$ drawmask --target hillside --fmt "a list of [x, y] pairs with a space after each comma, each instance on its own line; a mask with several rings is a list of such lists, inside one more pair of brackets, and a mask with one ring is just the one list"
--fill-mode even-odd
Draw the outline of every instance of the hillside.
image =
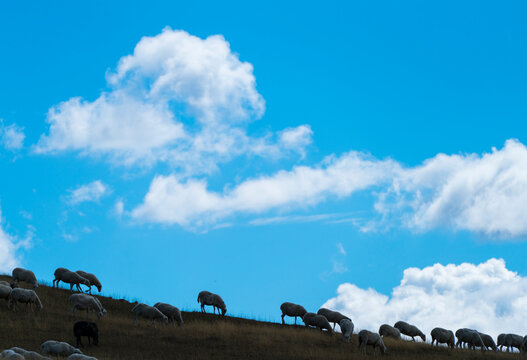
[[[95, 315], [87, 319], [98, 323], [100, 334], [100, 346], [89, 346], [83, 337], [84, 353], [103, 359], [316, 359], [332, 359], [367, 358], [371, 356], [372, 350], [368, 349], [369, 356], [360, 356], [357, 347], [357, 337], [353, 337], [352, 344], [343, 343], [340, 336], [331, 336], [314, 329], [308, 329], [302, 326], [287, 326], [227, 316], [223, 317], [192, 312], [183, 312], [184, 326], [175, 328], [171, 325], [154, 327], [144, 320], [138, 327], [133, 324], [134, 317], [130, 310], [134, 305], [128, 301], [106, 297], [98, 297], [109, 313], [103, 320], [97, 321]], [[71, 316], [68, 299], [70, 291], [40, 286], [37, 292], [44, 306], [43, 310], [34, 314], [23, 310], [16, 313], [9, 309], [0, 300], [0, 330], [0, 349], [18, 346], [30, 350], [38, 351], [41, 343], [49, 339], [65, 341], [75, 345], [72, 329], [75, 322], [79, 320], [86, 320], [85, 313], [79, 312]], [[388, 350], [387, 358], [400, 359], [518, 359], [518, 354], [493, 353], [489, 351], [485, 354], [466, 350], [449, 350], [445, 348], [433, 348], [428, 344], [415, 344], [402, 341], [391, 341], [387, 339], [386, 343]], [[10, 280], [10, 277], [0, 276], [0, 280]]]

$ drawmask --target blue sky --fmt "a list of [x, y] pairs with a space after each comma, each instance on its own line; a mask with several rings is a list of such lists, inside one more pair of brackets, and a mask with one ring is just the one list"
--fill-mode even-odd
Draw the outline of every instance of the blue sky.
[[[129, 2], [37, 2], [0, 5], [0, 30], [3, 36], [0, 64], [0, 203], [2, 218], [0, 237], [0, 269], [6, 272], [16, 264], [33, 269], [39, 278], [50, 282], [56, 266], [93, 271], [102, 280], [104, 293], [137, 298], [147, 302], [166, 301], [188, 310], [197, 309], [195, 298], [203, 288], [223, 295], [230, 313], [277, 321], [281, 301], [294, 301], [314, 310], [336, 295], [339, 285], [347, 283], [385, 295], [414, 280], [431, 299], [446, 292], [408, 277], [405, 269], [417, 267], [425, 274], [435, 264], [474, 264], [469, 270], [451, 276], [460, 283], [469, 275], [482, 280], [472, 293], [491, 300], [485, 304], [496, 313], [495, 321], [477, 325], [492, 332], [503, 314], [498, 310], [511, 305], [486, 293], [488, 276], [501, 283], [524, 282], [527, 222], [522, 204], [527, 197], [525, 130], [527, 84], [525, 3], [445, 2], [436, 5], [419, 2], [337, 3], [189, 3]], [[427, 326], [432, 320], [417, 311], [408, 313], [386, 303], [386, 318], [406, 316]], [[354, 288], [330, 304], [357, 317], [349, 304], [364, 295]], [[527, 286], [522, 285], [516, 299], [527, 299]], [[445, 304], [464, 308], [454, 299], [443, 297]], [[361, 318], [358, 327], [377, 326]]]

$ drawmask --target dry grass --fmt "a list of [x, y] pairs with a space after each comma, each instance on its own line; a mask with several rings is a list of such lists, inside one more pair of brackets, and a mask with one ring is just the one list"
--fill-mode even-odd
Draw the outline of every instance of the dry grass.
[[[359, 353], [357, 347], [357, 338], [353, 337], [352, 344], [343, 343], [340, 336], [333, 336], [300, 326], [284, 326], [277, 324], [237, 318], [202, 314], [195, 312], [183, 312], [184, 326], [176, 328], [169, 326], [158, 326], [157, 330], [145, 321], [138, 326], [133, 325], [133, 315], [130, 311], [134, 304], [127, 301], [103, 297], [98, 297], [109, 313], [102, 321], [95, 320], [95, 316], [86, 319], [85, 313], [70, 314], [69, 291], [53, 289], [47, 286], [42, 286], [37, 290], [45, 309], [34, 314], [29, 311], [20, 311], [16, 313], [10, 310], [0, 301], [0, 349], [17, 346], [30, 350], [38, 351], [41, 343], [49, 339], [65, 341], [75, 345], [72, 328], [74, 323], [79, 320], [89, 320], [98, 322], [100, 334], [100, 346], [85, 346], [82, 350], [87, 354], [103, 359], [322, 359], [336, 359], [367, 358], [371, 357], [372, 349], [367, 350], [370, 355], [364, 356]], [[484, 354], [466, 350], [449, 350], [445, 348], [433, 348], [427, 344], [415, 344], [402, 341], [391, 341], [387, 339], [386, 344], [389, 350], [385, 358], [402, 359], [511, 359], [519, 358], [519, 354], [489, 353]], [[0, 280], [8, 278], [0, 276]]]

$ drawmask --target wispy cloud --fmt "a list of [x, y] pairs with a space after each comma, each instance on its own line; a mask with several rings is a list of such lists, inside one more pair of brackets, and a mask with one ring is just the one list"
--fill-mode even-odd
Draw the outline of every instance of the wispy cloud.
[[6, 149], [12, 151], [18, 150], [22, 148], [24, 144], [25, 135], [24, 133], [24, 129], [15, 124], [5, 125], [3, 120], [0, 118], [0, 146], [2, 146]]
[[107, 194], [111, 191], [107, 185], [98, 180], [92, 182], [78, 187], [74, 189], [69, 191], [69, 193], [66, 197], [68, 203], [72, 205], [77, 205], [84, 202], [96, 202], [100, 200], [100, 198]]

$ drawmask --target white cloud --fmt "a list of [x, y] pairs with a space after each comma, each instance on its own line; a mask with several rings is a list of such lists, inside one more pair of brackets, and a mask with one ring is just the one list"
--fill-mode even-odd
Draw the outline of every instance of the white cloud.
[[189, 179], [183, 180], [176, 175], [158, 176], [153, 180], [143, 203], [133, 211], [133, 217], [141, 220], [186, 226], [202, 226], [235, 214], [259, 214], [274, 210], [280, 211], [283, 218], [285, 213], [315, 205], [328, 199], [345, 198], [356, 192], [367, 190], [376, 198], [375, 209], [380, 216], [360, 219], [353, 218], [350, 222], [365, 232], [374, 231], [400, 225], [416, 231], [428, 231], [435, 228], [445, 228], [455, 230], [467, 230], [497, 239], [518, 238], [527, 235], [527, 212], [523, 211], [527, 200], [527, 147], [515, 140], [508, 140], [502, 149], [493, 149], [491, 153], [458, 155], [439, 154], [415, 167], [405, 167], [393, 160], [379, 160], [365, 154], [352, 151], [339, 157], [329, 156], [320, 164], [313, 166], [298, 166], [289, 171], [280, 171], [272, 175], [246, 180], [233, 187], [228, 186], [221, 192], [210, 191], [205, 180]]
[[25, 135], [22, 127], [20, 127], [15, 124], [8, 125], [7, 127], [0, 118], [0, 144], [6, 149], [12, 151], [21, 149], [23, 146]]
[[5, 229], [3, 222], [2, 213], [0, 208], [0, 273], [11, 273], [12, 269], [20, 265], [20, 257], [17, 251], [21, 248], [27, 249], [31, 247], [35, 231], [34, 227], [28, 225], [26, 235], [22, 238], [9, 234]]
[[407, 321], [419, 327], [427, 336], [434, 327], [438, 326], [454, 330], [464, 327], [472, 328], [496, 336], [501, 332], [524, 333], [527, 319], [527, 279], [507, 269], [503, 259], [491, 259], [486, 262], [476, 265], [468, 263], [443, 265], [437, 264], [422, 269], [410, 268], [405, 270], [401, 284], [394, 288], [390, 297], [380, 293], [373, 289], [362, 289], [351, 283], [341, 284], [337, 290], [337, 296], [329, 300], [321, 306], [341, 311], [352, 318], [357, 329], [369, 329], [376, 332], [382, 323], [392, 324], [399, 320]]
[[524, 210], [527, 199], [527, 147], [515, 140], [508, 140], [503, 148], [499, 150], [494, 148], [491, 153], [460, 155], [448, 155], [440, 154], [416, 167], [405, 169], [395, 178], [391, 187], [381, 197], [376, 206], [379, 211], [390, 216], [394, 215], [402, 218], [404, 225], [412, 229], [427, 230], [439, 227], [445, 227], [457, 230], [466, 230], [491, 236], [507, 238], [527, 235], [527, 214]]
[[107, 83], [111, 90], [103, 93], [93, 102], [77, 98], [72, 98], [51, 108], [48, 113], [49, 133], [41, 137], [34, 150], [39, 153], [50, 153], [62, 151], [77, 151], [84, 155], [104, 156], [119, 164], [131, 165], [139, 163], [149, 165], [159, 162], [166, 162], [183, 174], [209, 173], [217, 169], [217, 164], [241, 155], [278, 156], [292, 151], [301, 154], [310, 142], [312, 132], [307, 125], [285, 130], [276, 137], [272, 133], [260, 138], [249, 137], [246, 127], [250, 121], [261, 117], [265, 110], [264, 98], [258, 93], [252, 65], [239, 59], [238, 55], [230, 50], [230, 44], [219, 34], [202, 39], [182, 31], [165, 28], [160, 34], [150, 37], [143, 37], [137, 44], [132, 54], [121, 58], [115, 71], [107, 72]]
[[296, 208], [314, 205], [330, 197], [338, 198], [348, 196], [354, 192], [376, 185], [386, 178], [392, 178], [391, 174], [398, 166], [389, 160], [379, 161], [357, 152], [350, 152], [338, 158], [329, 157], [316, 167], [298, 166], [289, 171], [281, 171], [271, 176], [247, 180], [231, 189], [225, 189], [223, 193], [209, 191], [205, 180], [191, 180], [181, 181], [174, 175], [155, 177], [142, 204], [133, 210], [132, 216], [139, 220], [171, 224], [177, 224], [188, 227], [207, 225], [227, 216], [237, 213], [260, 213], [279, 208]]
[[78, 187], [70, 191], [67, 197], [67, 201], [72, 205], [76, 205], [85, 202], [95, 202], [99, 201], [101, 197], [109, 193], [110, 191], [109, 187], [103, 183], [99, 180], [97, 180], [92, 182]]
[[17, 248], [14, 237], [5, 232], [0, 223], [0, 273], [10, 273], [14, 267], [16, 267], [19, 263], [19, 259], [16, 253]]
[[341, 244], [343, 243], [337, 243], [336, 245], [340, 253], [340, 254], [345, 256], [347, 253], [343, 245]]

